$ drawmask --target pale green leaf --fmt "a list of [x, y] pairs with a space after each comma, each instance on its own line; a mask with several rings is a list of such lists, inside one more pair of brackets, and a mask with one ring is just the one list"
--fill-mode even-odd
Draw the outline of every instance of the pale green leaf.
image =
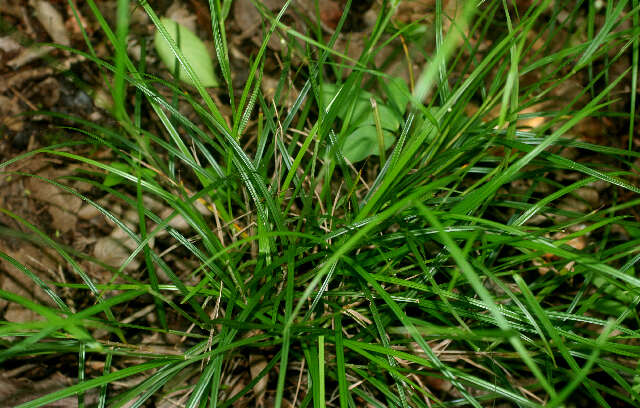
[[[112, 172], [106, 174], [103, 184], [107, 187], [112, 187], [118, 185], [125, 179], [119, 175]], [[125, 172], [130, 170], [130, 166], [128, 164], [120, 162], [112, 162], [110, 166], [118, 170], [125, 171]]]
[[[344, 157], [353, 163], [358, 162], [372, 155], [379, 155], [379, 150], [376, 127], [373, 125], [365, 125], [358, 128], [352, 133], [348, 135], [343, 146], [342, 150]], [[390, 131], [383, 130], [384, 142], [385, 149], [389, 148], [394, 143], [395, 139], [394, 135]]]
[[[204, 87], [217, 87], [219, 83], [215, 75], [213, 67], [212, 58], [209, 54], [203, 42], [191, 31], [187, 28], [172, 20], [167, 18], [162, 18], [161, 22], [165, 27], [169, 35], [178, 46], [179, 49], [185, 57]], [[184, 68], [179, 65], [176, 69], [177, 58], [166, 39], [162, 35], [160, 31], [156, 30], [155, 39], [155, 49], [163, 62], [172, 74], [177, 73], [177, 78], [182, 81], [191, 85], [195, 85]]]
[[[385, 105], [382, 105], [379, 100], [376, 100], [378, 104], [378, 110], [380, 118], [380, 122], [383, 129], [394, 131], [398, 130], [400, 126], [400, 122], [401, 118], [395, 112]], [[356, 119], [357, 126], [370, 125], [375, 125], [375, 118], [373, 108], [367, 99], [366, 103], [368, 107], [367, 111]]]
[[389, 104], [401, 114], [405, 113], [407, 105], [410, 99], [410, 91], [405, 81], [399, 77], [392, 77], [384, 84], [383, 88], [386, 94]]
[[[364, 90], [360, 90], [354, 106], [351, 121], [351, 126], [358, 127], [365, 125], [375, 125], [375, 119], [371, 102], [372, 94]], [[387, 130], [396, 131], [400, 125], [401, 117], [377, 98], [375, 98], [377, 103], [382, 127]], [[323, 85], [322, 90], [322, 97], [325, 104], [330, 103], [341, 88], [337, 85], [328, 83]], [[339, 108], [337, 115], [340, 119], [344, 120], [347, 115], [349, 107], [347, 104]]]

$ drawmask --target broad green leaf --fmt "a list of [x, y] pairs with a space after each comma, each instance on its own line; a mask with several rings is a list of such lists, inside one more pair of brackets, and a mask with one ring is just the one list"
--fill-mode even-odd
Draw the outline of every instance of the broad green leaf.
[[[124, 178], [110, 171], [105, 177], [103, 184], [107, 187], [112, 187], [117, 185], [121, 183], [124, 179]], [[112, 168], [126, 172], [130, 171], [130, 167], [128, 164], [121, 162], [114, 162], [110, 164]]]
[[[360, 161], [371, 155], [379, 155], [379, 150], [374, 109], [370, 99], [375, 98], [383, 132], [385, 149], [389, 148], [395, 140], [393, 133], [400, 128], [401, 116], [369, 92], [361, 90], [355, 102], [351, 121], [350, 132], [347, 136], [342, 149], [344, 156], [353, 163]], [[325, 104], [330, 103], [341, 88], [335, 84], [324, 84], [322, 88], [322, 97]], [[346, 105], [339, 108], [337, 115], [340, 119], [345, 119], [349, 109]], [[400, 97], [396, 95], [396, 103], [401, 104]]]
[[[356, 118], [362, 115], [368, 108], [371, 109], [369, 98], [373, 96], [371, 93], [361, 90], [356, 103], [352, 117]], [[336, 84], [326, 83], [322, 87], [322, 96], [325, 106], [329, 104], [342, 87]], [[344, 121], [348, 112], [349, 105], [345, 104], [338, 109], [337, 116]], [[356, 126], [358, 122], [351, 122]]]
[[[191, 31], [187, 28], [172, 20], [167, 18], [162, 18], [161, 22], [186, 58], [204, 87], [217, 87], [219, 84], [214, 72], [212, 60], [203, 42]], [[165, 65], [173, 75], [176, 71], [176, 65], [177, 59], [168, 43], [158, 30], [156, 30], [155, 39], [155, 47], [158, 54]], [[178, 65], [177, 70], [177, 75], [178, 79], [191, 85], [195, 85], [184, 69]]]
[[[371, 103], [372, 94], [366, 91], [361, 90], [355, 103], [351, 121], [351, 126], [358, 127], [364, 125], [375, 125], [375, 120], [373, 110]], [[381, 122], [383, 128], [393, 131], [397, 130], [400, 125], [401, 117], [386, 105], [379, 99], [375, 98], [377, 104]], [[328, 104], [332, 100], [339, 91], [340, 87], [334, 84], [324, 84], [322, 90], [323, 103]], [[349, 106], [347, 105], [340, 107], [337, 116], [344, 121], [348, 112]]]
[[[342, 148], [343, 156], [353, 163], [363, 160], [371, 155], [379, 155], [379, 151], [376, 127], [373, 125], [365, 125], [358, 128], [352, 133], [348, 135]], [[394, 135], [390, 132], [386, 130], [383, 130], [385, 150], [388, 148], [394, 143], [395, 139]]]
[[[378, 110], [380, 117], [380, 122], [383, 129], [394, 131], [398, 130], [400, 126], [400, 116], [388, 107], [380, 103], [380, 101], [376, 99], [378, 106]], [[366, 100], [368, 110], [356, 118], [355, 122], [357, 126], [370, 125], [375, 125], [375, 118], [373, 108], [369, 100]]]
[[410, 99], [410, 92], [406, 82], [401, 78], [392, 76], [388, 82], [384, 84], [383, 88], [386, 93], [387, 99], [390, 105], [398, 112], [402, 115], [405, 113], [407, 105]]

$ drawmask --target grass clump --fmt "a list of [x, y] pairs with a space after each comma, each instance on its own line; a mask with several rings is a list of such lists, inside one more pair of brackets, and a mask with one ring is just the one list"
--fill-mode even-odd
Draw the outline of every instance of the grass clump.
[[[112, 93], [115, 128], [63, 116], [95, 149], [108, 149], [114, 159], [106, 161], [79, 152], [77, 142], [43, 148], [6, 161], [2, 168], [40, 154], [90, 166], [94, 171], [48, 182], [92, 205], [134, 243], [125, 261], [113, 268], [48, 236], [43, 228], [2, 209], [29, 231], [24, 237], [56, 251], [71, 282], [47, 281], [6, 254], [2, 257], [32, 279], [54, 302], [48, 306], [3, 290], [0, 296], [38, 314], [38, 321], [3, 322], [0, 361], [15, 364], [46, 356], [77, 355], [77, 383], [20, 405], [33, 408], [76, 394], [80, 404], [96, 389], [95, 406], [140, 406], [174, 400], [186, 407], [246, 405], [372, 407], [490, 406], [635, 405], [640, 404], [639, 279], [635, 271], [639, 256], [637, 153], [633, 149], [638, 45], [638, 2], [609, 2], [600, 10], [595, 3], [537, 1], [525, 7], [507, 2], [434, 2], [433, 24], [396, 18], [405, 2], [384, 1], [356, 58], [337, 47], [353, 4], [348, 0], [334, 33], [323, 32], [319, 20], [308, 17], [309, 32], [300, 32], [284, 21], [290, 0], [276, 14], [261, 6], [265, 39], [249, 58], [245, 85], [235, 82], [228, 29], [230, 2], [210, 1], [211, 30], [223, 90], [217, 94], [206, 89], [150, 3], [119, 0], [114, 31], [91, 0], [88, 4], [114, 51], [112, 60], [98, 58], [89, 42], [83, 55], [100, 70]], [[127, 55], [130, 7], [142, 7], [168, 44], [189, 87]], [[285, 41], [276, 89], [270, 99], [263, 90], [271, 35]], [[108, 195], [134, 211], [133, 224], [95, 197]], [[84, 269], [84, 261], [100, 264], [110, 275], [99, 283]], [[586, 124], [610, 132], [611, 138], [586, 138], [580, 129]], [[69, 296], [91, 296], [90, 305], [80, 310], [69, 305]], [[77, 179], [92, 185], [92, 194], [77, 192], [68, 186]], [[131, 320], [127, 318], [145, 306], [152, 318]], [[102, 362], [102, 374], [88, 371], [87, 361]], [[164, 347], [139, 342], [155, 334]], [[285, 102], [297, 86], [291, 105]]]

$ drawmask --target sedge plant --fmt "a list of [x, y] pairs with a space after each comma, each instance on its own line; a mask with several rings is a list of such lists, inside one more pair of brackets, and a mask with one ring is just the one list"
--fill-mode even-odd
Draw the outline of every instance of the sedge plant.
[[[40, 154], [94, 169], [63, 179], [43, 179], [94, 207], [136, 244], [119, 267], [109, 267], [48, 234], [46, 227], [0, 209], [23, 226], [21, 238], [58, 252], [69, 282], [48, 281], [7, 254], [0, 254], [53, 300], [46, 305], [4, 290], [0, 296], [38, 314], [38, 321], [1, 323], [0, 361], [16, 365], [44, 356], [77, 356], [76, 383], [19, 405], [34, 408], [77, 394], [78, 404], [105, 407], [139, 407], [176, 399], [184, 407], [227, 407], [253, 405], [311, 407], [558, 406], [595, 404], [602, 407], [640, 405], [640, 278], [636, 272], [640, 246], [638, 152], [634, 151], [635, 90], [638, 65], [638, 1], [612, 1], [601, 7], [594, 2], [537, 1], [524, 8], [512, 2], [459, 2], [455, 14], [439, 0], [435, 1], [433, 21], [398, 22], [401, 0], [383, 1], [359, 55], [355, 59], [336, 46], [355, 3], [349, 0], [334, 32], [322, 32], [319, 14], [307, 18], [308, 33], [287, 25], [283, 16], [296, 5], [289, 0], [275, 14], [255, 0], [263, 20], [264, 41], [250, 56], [245, 83], [234, 80], [230, 37], [231, 1], [208, 1], [219, 90], [207, 89], [179, 40], [151, 2], [117, 0], [117, 19], [110, 25], [92, 0], [87, 4], [113, 51], [112, 59], [98, 57], [88, 36], [85, 50], [64, 49], [82, 55], [99, 71], [113, 97], [113, 127], [49, 111], [75, 140], [35, 150], [3, 162], [2, 169]], [[171, 70], [146, 66], [144, 56], [154, 50], [145, 46], [139, 62], [127, 54], [130, 8], [143, 8], [174, 59]], [[269, 98], [262, 90], [269, 39], [277, 36], [284, 45], [276, 92]], [[582, 138], [578, 129], [584, 121], [618, 123], [621, 131], [602, 129], [629, 143], [598, 144]], [[78, 179], [138, 213], [133, 226], [107, 205], [69, 186]], [[78, 260], [100, 263], [111, 275], [98, 284]], [[144, 323], [127, 321], [131, 303], [155, 316]], [[62, 294], [91, 297], [91, 306], [77, 311]], [[157, 333], [167, 347], [148, 347], [135, 340]], [[79, 145], [110, 151], [114, 160], [98, 160]], [[163, 217], [144, 203], [149, 196], [172, 210]], [[409, 65], [406, 79], [386, 69], [398, 60]], [[582, 192], [599, 187], [599, 203], [589, 202]], [[565, 84], [581, 84], [567, 99], [560, 91]], [[102, 361], [102, 373], [89, 372], [87, 361]], [[248, 375], [252, 357], [262, 356], [262, 363]], [[136, 259], [142, 260], [135, 275], [126, 267]], [[286, 103], [292, 82], [298, 87], [291, 104]], [[175, 219], [186, 221], [186, 231], [171, 226]], [[392, 50], [382, 62], [375, 58], [384, 48]], [[182, 106], [196, 113], [187, 118]]]

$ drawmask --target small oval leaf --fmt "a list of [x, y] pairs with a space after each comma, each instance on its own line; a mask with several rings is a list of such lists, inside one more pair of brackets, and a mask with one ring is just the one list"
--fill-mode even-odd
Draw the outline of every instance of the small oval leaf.
[[[353, 109], [350, 124], [352, 126], [375, 125], [375, 119], [370, 100], [374, 95], [364, 90], [360, 90]], [[381, 124], [384, 129], [395, 131], [399, 128], [402, 117], [384, 104], [377, 98], [375, 98], [378, 105], [378, 109], [380, 117]], [[341, 88], [334, 84], [327, 83], [323, 85], [321, 95], [325, 104], [330, 103]], [[337, 115], [340, 119], [345, 120], [349, 108], [349, 104], [339, 107]]]
[[411, 94], [408, 87], [406, 83], [402, 78], [396, 77], [391, 77], [385, 85], [384, 83], [384, 89], [386, 93], [387, 99], [393, 108], [402, 115], [405, 113], [407, 105], [410, 100], [409, 94]]
[[[359, 92], [352, 115], [352, 124], [358, 125], [357, 119], [362, 119], [366, 111], [372, 109], [369, 101], [372, 94], [363, 90], [359, 90]], [[342, 86], [330, 83], [324, 83], [321, 90], [321, 94], [324, 104], [326, 105], [333, 100], [340, 90]], [[344, 121], [350, 108], [350, 102], [343, 105], [338, 108], [337, 116]]]
[[[392, 131], [396, 131], [400, 126], [401, 117], [385, 105], [382, 105], [378, 99], [378, 111], [382, 128]], [[359, 125], [375, 125], [375, 115], [370, 102], [369, 102], [367, 111], [362, 113], [355, 122]]]
[[[104, 186], [108, 187], [112, 187], [117, 185], [124, 181], [124, 177], [112, 172], [108, 172], [105, 176], [103, 183]], [[130, 166], [128, 164], [121, 162], [112, 162], [111, 167], [117, 170], [121, 171], [126, 172], [130, 170]]]
[[[208, 87], [216, 87], [220, 84], [214, 73], [212, 60], [203, 42], [192, 32], [187, 28], [172, 20], [167, 18], [162, 18], [161, 21], [170, 36], [176, 43], [178, 47], [189, 63], [194, 72], [198, 77], [203, 86]], [[168, 69], [173, 75], [176, 71], [176, 63], [179, 63], [168, 42], [162, 35], [159, 30], [157, 30], [154, 38], [155, 48], [160, 58]], [[182, 66], [178, 66], [178, 79], [191, 85], [195, 85], [194, 83]]]
[[[372, 125], [366, 125], [357, 128], [354, 132], [348, 135], [342, 148], [343, 156], [353, 163], [358, 162], [372, 155], [379, 155], [379, 150], [376, 127]], [[395, 139], [394, 135], [390, 132], [386, 130], [383, 130], [384, 145], [386, 150], [394, 143]]]

